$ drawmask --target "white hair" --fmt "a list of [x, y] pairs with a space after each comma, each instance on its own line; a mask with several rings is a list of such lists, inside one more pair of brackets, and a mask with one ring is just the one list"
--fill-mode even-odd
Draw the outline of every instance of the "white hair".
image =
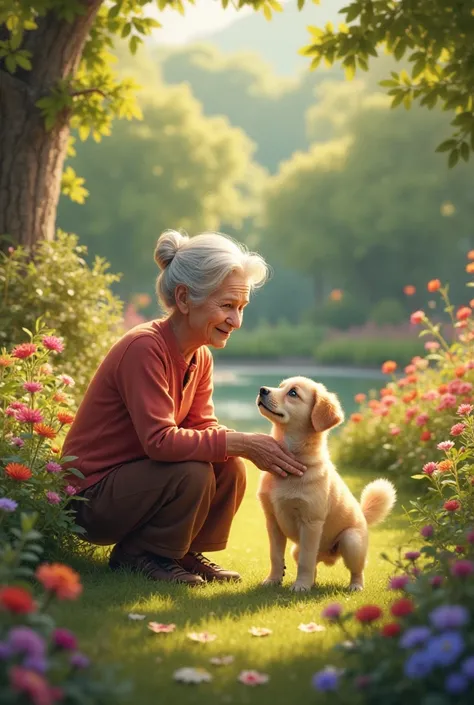
[[248, 279], [251, 291], [263, 285], [269, 276], [270, 270], [263, 257], [256, 253], [251, 252], [242, 244], [225, 235], [217, 233], [202, 233], [191, 238], [186, 234], [167, 229], [159, 238], [155, 249], [154, 258], [161, 271], [156, 280], [156, 292], [159, 300], [166, 309], [171, 310], [175, 307], [175, 290], [178, 285], [185, 285], [193, 302], [198, 304], [203, 302], [211, 293], [217, 289], [231, 272], [241, 270]]

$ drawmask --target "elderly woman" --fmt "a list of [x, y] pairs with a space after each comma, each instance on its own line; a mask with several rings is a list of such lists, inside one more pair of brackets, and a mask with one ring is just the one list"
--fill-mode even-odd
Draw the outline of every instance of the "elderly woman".
[[138, 326], [127, 332], [111, 349], [94, 375], [65, 441], [64, 454], [77, 456], [76, 466], [85, 477], [75, 483], [86, 502], [77, 503], [77, 522], [85, 531], [85, 538], [94, 544], [114, 544], [109, 563], [111, 569], [125, 568], [145, 573], [150, 579], [195, 584], [210, 580], [240, 580], [240, 576], [213, 563], [201, 553], [225, 549], [232, 521], [243, 497], [245, 488], [245, 457], [259, 468], [279, 475], [300, 474], [306, 470], [290, 453], [267, 434], [235, 432], [220, 425], [215, 417], [212, 399], [212, 355], [207, 347], [224, 348], [232, 332], [240, 328], [251, 290], [265, 282], [268, 267], [262, 258], [220, 234], [204, 234], [191, 238], [170, 230], [160, 235], [154, 257], [161, 271], [156, 286], [158, 298], [170, 315]]

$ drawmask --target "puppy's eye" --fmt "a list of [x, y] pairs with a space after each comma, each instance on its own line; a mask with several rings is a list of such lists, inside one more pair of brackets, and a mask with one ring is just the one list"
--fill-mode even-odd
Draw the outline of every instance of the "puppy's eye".
[[297, 392], [295, 388], [293, 388], [288, 392], [288, 396], [298, 398], [298, 396]]

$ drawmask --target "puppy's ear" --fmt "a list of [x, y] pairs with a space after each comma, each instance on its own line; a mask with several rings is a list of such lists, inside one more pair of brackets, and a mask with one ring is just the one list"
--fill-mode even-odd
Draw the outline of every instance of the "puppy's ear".
[[344, 421], [344, 414], [338, 399], [335, 394], [328, 392], [322, 394], [316, 393], [315, 402], [311, 416], [311, 421], [314, 429], [319, 433], [330, 429], [338, 425]]

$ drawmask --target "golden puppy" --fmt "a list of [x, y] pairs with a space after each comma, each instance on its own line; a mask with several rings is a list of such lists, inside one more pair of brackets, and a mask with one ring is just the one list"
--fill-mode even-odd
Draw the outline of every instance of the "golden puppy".
[[388, 480], [378, 479], [368, 484], [362, 492], [360, 504], [339, 475], [330, 459], [327, 443], [328, 431], [344, 420], [343, 412], [336, 396], [322, 385], [304, 377], [295, 377], [283, 381], [278, 388], [262, 387], [257, 398], [258, 410], [273, 423], [272, 434], [277, 441], [283, 441], [300, 462], [308, 467], [303, 476], [280, 477], [262, 471], [258, 493], [258, 497], [264, 510], [270, 545], [271, 571], [263, 584], [281, 584], [285, 569], [284, 557], [287, 539], [294, 543], [292, 554], [297, 563], [297, 577], [291, 589], [296, 592], [310, 590], [316, 580], [316, 566], [319, 561], [332, 566], [341, 556], [350, 573], [350, 590], [362, 590], [364, 583], [363, 574], [368, 547], [368, 526], [383, 521], [392, 509], [396, 498], [395, 488]]

